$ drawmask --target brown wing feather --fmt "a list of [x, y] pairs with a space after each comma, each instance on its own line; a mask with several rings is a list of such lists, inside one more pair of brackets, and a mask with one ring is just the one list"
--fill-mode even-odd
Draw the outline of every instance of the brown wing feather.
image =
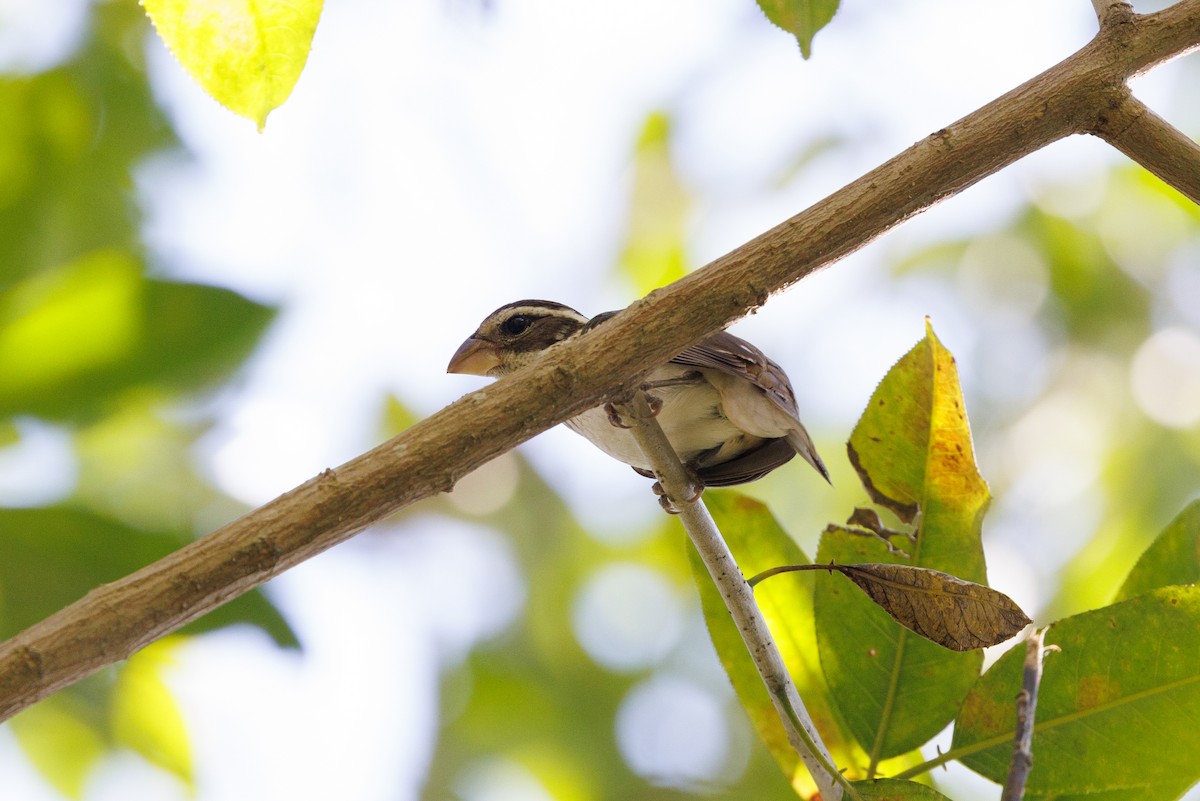
[[712, 369], [751, 381], [757, 386], [780, 408], [799, 422], [793, 389], [783, 369], [752, 344], [727, 332], [722, 331], [712, 335], [685, 350], [670, 361], [676, 364]]
[[[799, 418], [793, 389], [784, 370], [752, 344], [724, 330], [707, 337], [671, 359], [670, 363], [682, 366], [714, 370], [751, 382], [796, 422], [797, 445], [784, 438], [765, 440], [761, 445], [726, 462], [696, 470], [698, 475], [707, 486], [728, 486], [754, 481], [789, 461], [799, 452], [828, 481], [828, 472], [816, 452]], [[591, 319], [584, 330], [600, 325], [617, 312], [605, 312]], [[653, 478], [650, 472], [634, 468], [640, 474]]]

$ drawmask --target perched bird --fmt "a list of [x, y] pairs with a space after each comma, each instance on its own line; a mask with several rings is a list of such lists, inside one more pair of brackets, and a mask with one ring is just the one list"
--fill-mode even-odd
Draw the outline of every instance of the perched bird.
[[[642, 387], [652, 397], [658, 421], [682, 461], [703, 486], [726, 486], [755, 481], [799, 454], [828, 481], [829, 475], [798, 415], [792, 387], [784, 371], [750, 343], [724, 331], [703, 339], [648, 374]], [[599, 325], [616, 313], [608, 312], [590, 319], [568, 306], [547, 300], [523, 300], [505, 305], [490, 314], [452, 356], [447, 372], [499, 377], [517, 370], [549, 346]], [[642, 475], [653, 477], [651, 468], [634, 437], [620, 422], [610, 406], [599, 406], [566, 421], [567, 426]]]

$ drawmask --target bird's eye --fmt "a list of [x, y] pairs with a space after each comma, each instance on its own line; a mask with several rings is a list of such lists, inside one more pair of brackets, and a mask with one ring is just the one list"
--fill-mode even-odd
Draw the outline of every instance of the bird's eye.
[[530, 318], [524, 315], [514, 315], [503, 322], [500, 327], [502, 332], [510, 336], [517, 336], [524, 333], [529, 327], [532, 322]]

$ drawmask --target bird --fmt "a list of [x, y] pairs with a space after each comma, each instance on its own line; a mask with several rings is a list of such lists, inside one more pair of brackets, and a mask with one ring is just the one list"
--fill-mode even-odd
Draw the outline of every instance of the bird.
[[[721, 487], [753, 482], [791, 460], [797, 453], [829, 482], [829, 474], [798, 414], [793, 388], [784, 370], [754, 345], [723, 330], [700, 340], [648, 374], [640, 388], [647, 392], [660, 425], [696, 485], [696, 498], [705, 486]], [[528, 299], [505, 304], [488, 315], [454, 353], [446, 372], [499, 378], [520, 369], [548, 347], [596, 328], [617, 313], [608, 311], [590, 318], [563, 304], [548, 300]], [[655, 475], [637, 442], [610, 404], [603, 404], [565, 421], [567, 427], [588, 439], [601, 450], [647, 478]]]

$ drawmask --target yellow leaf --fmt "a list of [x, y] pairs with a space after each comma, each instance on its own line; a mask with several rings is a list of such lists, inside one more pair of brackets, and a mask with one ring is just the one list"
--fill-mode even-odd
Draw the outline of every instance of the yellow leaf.
[[690, 195], [675, 167], [671, 152], [671, 120], [665, 113], [655, 112], [648, 116], [641, 131], [634, 156], [634, 172], [628, 231], [618, 266], [621, 273], [633, 283], [639, 295], [670, 283], [687, 273], [686, 237], [690, 206]]
[[141, 4], [168, 48], [197, 83], [216, 100], [235, 113], [255, 121], [261, 131], [267, 115], [285, 101], [290, 94], [305, 64], [322, 7], [322, 0], [141, 0]]
[[134, 655], [120, 671], [112, 699], [112, 726], [116, 741], [177, 776], [191, 789], [194, 781], [190, 744], [181, 710], [163, 680], [163, 672], [173, 664], [172, 652], [187, 638], [171, 637], [152, 644]]
[[38, 274], [6, 292], [0, 305], [0, 398], [47, 386], [117, 362], [133, 347], [141, 327], [141, 282], [139, 265], [126, 254], [104, 250], [91, 253], [69, 264]]
[[97, 729], [66, 695], [59, 693], [24, 711], [12, 719], [12, 729], [18, 741], [34, 765], [58, 791], [69, 798], [76, 799], [83, 797], [85, 782], [91, 770], [105, 753], [106, 747], [103, 736]]

